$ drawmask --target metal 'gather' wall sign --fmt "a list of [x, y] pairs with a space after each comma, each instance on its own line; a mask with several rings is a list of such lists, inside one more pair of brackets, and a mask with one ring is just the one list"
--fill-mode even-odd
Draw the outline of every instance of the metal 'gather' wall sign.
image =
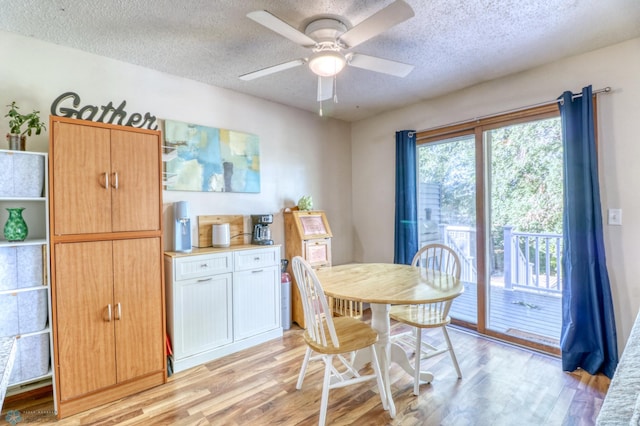
[[156, 117], [147, 112], [143, 115], [139, 113], [132, 113], [127, 117], [128, 113], [125, 111], [126, 101], [123, 100], [118, 107], [114, 107], [112, 102], [102, 106], [92, 105], [86, 105], [79, 108], [80, 104], [80, 96], [74, 92], [65, 92], [56, 98], [51, 105], [51, 114], [57, 116], [75, 118], [104, 123], [121, 125], [140, 128], [146, 128], [152, 130], [158, 130], [158, 125], [156, 121]]

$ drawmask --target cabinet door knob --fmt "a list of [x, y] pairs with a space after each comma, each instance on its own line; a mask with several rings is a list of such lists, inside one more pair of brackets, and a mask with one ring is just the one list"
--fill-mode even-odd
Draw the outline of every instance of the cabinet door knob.
[[112, 311], [111, 304], [108, 304], [107, 307], [107, 322], [111, 322], [112, 318]]
[[121, 319], [122, 311], [121, 307], [121, 303], [117, 303], [116, 308], [116, 314], [115, 318], [116, 320], [120, 320]]
[[114, 189], [118, 189], [119, 184], [118, 183], [118, 174], [119, 173], [115, 172], [113, 174], [113, 180], [112, 185]]
[[108, 190], [109, 188], [109, 174], [110, 173], [106, 172], [104, 174], [104, 179], [105, 183], [104, 184], [104, 188]]

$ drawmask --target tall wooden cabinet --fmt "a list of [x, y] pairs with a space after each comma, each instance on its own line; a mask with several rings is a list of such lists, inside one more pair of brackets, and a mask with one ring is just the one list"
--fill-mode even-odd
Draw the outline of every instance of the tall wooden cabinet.
[[52, 169], [55, 179], [52, 185], [53, 217], [53, 234], [60, 235], [159, 230], [161, 219], [160, 200], [161, 196], [159, 176], [159, 137], [155, 133], [137, 133], [132, 129], [96, 127], [82, 124], [54, 121], [52, 134], [55, 146], [50, 154], [53, 162]]
[[161, 148], [159, 132], [51, 116], [49, 156], [52, 305], [56, 392], [59, 419], [90, 408], [166, 382], [162, 223]]
[[[285, 209], [284, 213], [285, 231], [285, 256], [289, 261], [296, 256], [301, 256], [314, 268], [318, 268], [331, 266], [331, 242], [332, 234], [325, 213], [321, 211], [304, 211], [293, 209]], [[291, 303], [292, 320], [305, 329], [304, 313], [294, 275], [289, 262], [289, 272], [292, 278]]]

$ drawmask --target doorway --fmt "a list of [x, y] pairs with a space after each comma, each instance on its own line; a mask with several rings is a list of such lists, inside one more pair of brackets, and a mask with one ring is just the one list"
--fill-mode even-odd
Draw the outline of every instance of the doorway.
[[435, 134], [418, 133], [418, 212], [419, 246], [433, 242], [446, 244], [455, 250], [462, 262], [462, 280], [466, 291], [452, 304], [451, 313], [453, 322], [485, 334], [559, 355], [559, 341], [562, 316], [562, 286], [561, 273], [563, 172], [561, 123], [556, 105], [493, 119], [489, 122], [475, 123], [467, 128]]

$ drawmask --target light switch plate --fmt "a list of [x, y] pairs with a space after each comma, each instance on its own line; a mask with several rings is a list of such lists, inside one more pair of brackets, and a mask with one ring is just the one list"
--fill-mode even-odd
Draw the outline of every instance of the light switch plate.
[[622, 225], [622, 210], [620, 209], [608, 209], [608, 224], [611, 225]]

